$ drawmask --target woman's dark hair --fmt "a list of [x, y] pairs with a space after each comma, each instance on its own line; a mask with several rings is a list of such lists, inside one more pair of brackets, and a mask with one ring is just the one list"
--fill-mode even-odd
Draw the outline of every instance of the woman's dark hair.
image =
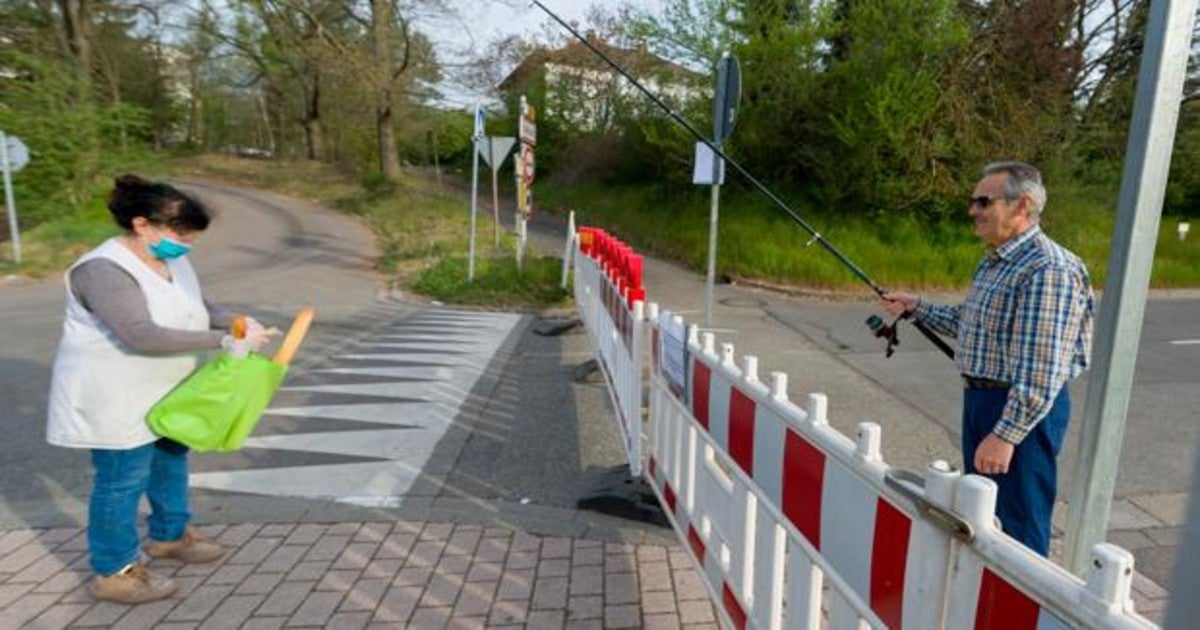
[[132, 230], [133, 218], [143, 217], [152, 224], [165, 226], [179, 233], [199, 232], [207, 228], [211, 219], [211, 214], [201, 202], [165, 183], [151, 182], [132, 174], [125, 174], [116, 178], [109, 200], [108, 207], [118, 225], [127, 230]]

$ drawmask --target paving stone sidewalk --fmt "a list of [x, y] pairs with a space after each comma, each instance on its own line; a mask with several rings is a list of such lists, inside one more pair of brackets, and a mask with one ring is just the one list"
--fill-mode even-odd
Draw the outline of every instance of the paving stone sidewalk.
[[175, 561], [155, 560], [151, 569], [177, 581], [181, 590], [171, 599], [136, 606], [94, 601], [89, 592], [91, 574], [87, 566], [86, 533], [80, 528], [0, 530], [0, 628], [78, 628], [86, 627], [190, 629], [313, 627], [346, 628], [717, 628], [714, 612], [701, 580], [682, 547], [607, 543], [597, 540], [543, 537], [496, 527], [401, 521], [362, 523], [209, 525], [197, 529], [231, 548], [225, 559], [208, 565], [184, 565]]

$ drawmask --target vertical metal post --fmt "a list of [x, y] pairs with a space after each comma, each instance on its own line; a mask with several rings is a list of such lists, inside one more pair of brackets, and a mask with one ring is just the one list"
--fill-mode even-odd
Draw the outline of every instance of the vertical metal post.
[[564, 248], [561, 280], [560, 284], [560, 288], [566, 290], [569, 277], [569, 272], [574, 256], [574, 251], [577, 246], [577, 231], [575, 223], [575, 210], [570, 210], [569, 214], [566, 240]]
[[1081, 443], [1074, 469], [1066, 535], [1066, 567], [1084, 577], [1091, 548], [1105, 538], [1131, 389], [1148, 288], [1189, 52], [1196, 0], [1152, 0], [1150, 10], [1118, 204], [1118, 214], [1108, 267], [1109, 271], [1097, 323], [1095, 361], [1089, 383], [1082, 421]]
[[494, 141], [494, 137], [490, 137], [488, 142], [490, 162], [492, 173], [493, 203], [494, 225], [494, 247], [499, 248], [500, 244], [499, 208], [498, 197], [498, 170], [500, 166], [499, 161], [494, 151], [493, 145]]
[[518, 243], [517, 268], [519, 274], [523, 274], [523, 261], [526, 247], [527, 231], [527, 220], [523, 213], [518, 213], [518, 235], [517, 233]]
[[522, 183], [523, 179], [522, 170], [522, 160], [518, 152], [515, 162], [515, 189], [517, 192], [517, 198], [516, 209], [514, 213], [514, 225], [516, 264], [519, 275], [523, 268], [523, 246], [520, 238], [521, 224], [523, 220], [523, 214], [521, 208]]
[[473, 155], [471, 205], [468, 272], [468, 281], [473, 282], [475, 267], [476, 222], [478, 194], [478, 175], [479, 153], [480, 143], [479, 138], [474, 138], [472, 144], [472, 151]]
[[[713, 182], [711, 189], [711, 196], [709, 242], [706, 281], [706, 294], [705, 325], [710, 328], [714, 325], [712, 316], [714, 296], [716, 256], [717, 256], [719, 202], [721, 179], [722, 159], [714, 153]], [[715, 143], [719, 150], [720, 146], [719, 141]]]
[[0, 130], [0, 170], [2, 170], [6, 209], [13, 249], [13, 255], [15, 263], [20, 264], [22, 260], [19, 228], [17, 220], [17, 211], [14, 198], [9, 157], [8, 136]]

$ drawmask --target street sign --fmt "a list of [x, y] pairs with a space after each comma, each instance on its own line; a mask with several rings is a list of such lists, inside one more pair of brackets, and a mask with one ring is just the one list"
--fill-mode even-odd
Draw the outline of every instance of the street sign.
[[494, 137], [490, 136], [484, 139], [476, 139], [475, 144], [476, 155], [482, 157], [492, 171], [493, 197], [494, 244], [497, 248], [500, 243], [499, 228], [500, 230], [498, 191], [498, 171], [508, 156], [516, 142], [516, 138], [510, 137]]
[[485, 135], [485, 110], [480, 104], [475, 104], [474, 121], [473, 138], [477, 140], [482, 139]]
[[476, 149], [487, 165], [494, 170], [500, 168], [516, 143], [516, 139], [512, 137], [490, 137], [476, 142]]
[[718, 63], [715, 95], [713, 103], [714, 143], [719, 145], [726, 141], [732, 133], [734, 126], [741, 93], [740, 67], [737, 57], [726, 51]]
[[7, 218], [12, 242], [13, 260], [18, 264], [22, 262], [19, 224], [12, 183], [12, 173], [21, 170], [29, 161], [28, 149], [19, 138], [7, 135], [0, 130], [0, 175], [2, 175]]
[[7, 168], [13, 173], [21, 171], [29, 161], [29, 154], [28, 149], [24, 143], [16, 136], [6, 136], [5, 141], [5, 145], [7, 149]]
[[518, 189], [518, 210], [527, 221], [532, 213], [532, 188], [535, 176], [536, 118], [536, 109], [522, 96], [519, 132], [521, 143], [519, 151], [518, 169], [520, 185]]
[[536, 111], [534, 107], [528, 104], [524, 97], [522, 97], [521, 108], [521, 113], [519, 121], [519, 135], [521, 142], [532, 146], [536, 146], [537, 135], [536, 132]]

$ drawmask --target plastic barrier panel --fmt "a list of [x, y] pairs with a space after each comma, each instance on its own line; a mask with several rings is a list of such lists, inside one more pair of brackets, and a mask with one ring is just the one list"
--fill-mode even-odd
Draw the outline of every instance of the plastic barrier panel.
[[[694, 327], [687, 328], [687, 344], [670, 343], [684, 326], [682, 319], [649, 305], [652, 335], [649, 440], [646, 473], [679, 535], [693, 556], [726, 626], [737, 628], [1058, 628], [1149, 628], [1155, 626], [1133, 613], [1128, 594], [1133, 562], [1126, 552], [1104, 544], [1096, 548], [1098, 572], [1085, 584], [1000, 533], [994, 526], [994, 483], [980, 477], [962, 477], [943, 462], [933, 462], [923, 477], [888, 467], [880, 458], [880, 427], [862, 422], [853, 441], [827, 425], [824, 396], [809, 394], [804, 410], [789, 402], [785, 374], [773, 372], [769, 387], [758, 379], [756, 358], [748, 356], [737, 366], [732, 345], [724, 344], [719, 355], [711, 333], [699, 340]], [[978, 485], [992, 486], [992, 501], [968, 498]], [[680, 362], [687, 369], [680, 384]]]
[[634, 477], [642, 475], [642, 433], [643, 375], [646, 330], [642, 299], [645, 295], [641, 285], [641, 260], [623, 243], [599, 230], [585, 227], [580, 229], [574, 254], [575, 283], [574, 294], [578, 310], [597, 352], [597, 363], [604, 376], [617, 416], [631, 473]]
[[975, 533], [970, 544], [955, 543], [952, 552], [953, 571], [947, 596], [947, 628], [1005, 629], [1114, 628], [1145, 629], [1158, 627], [1134, 612], [1130, 591], [1133, 573], [1133, 558], [1129, 552], [1110, 544], [1098, 544], [1092, 551], [1088, 581], [1084, 583], [1073, 575], [1032, 552], [999, 531], [994, 520], [996, 485], [990, 479], [970, 475], [960, 480], [955, 499], [956, 512], [964, 515]]

